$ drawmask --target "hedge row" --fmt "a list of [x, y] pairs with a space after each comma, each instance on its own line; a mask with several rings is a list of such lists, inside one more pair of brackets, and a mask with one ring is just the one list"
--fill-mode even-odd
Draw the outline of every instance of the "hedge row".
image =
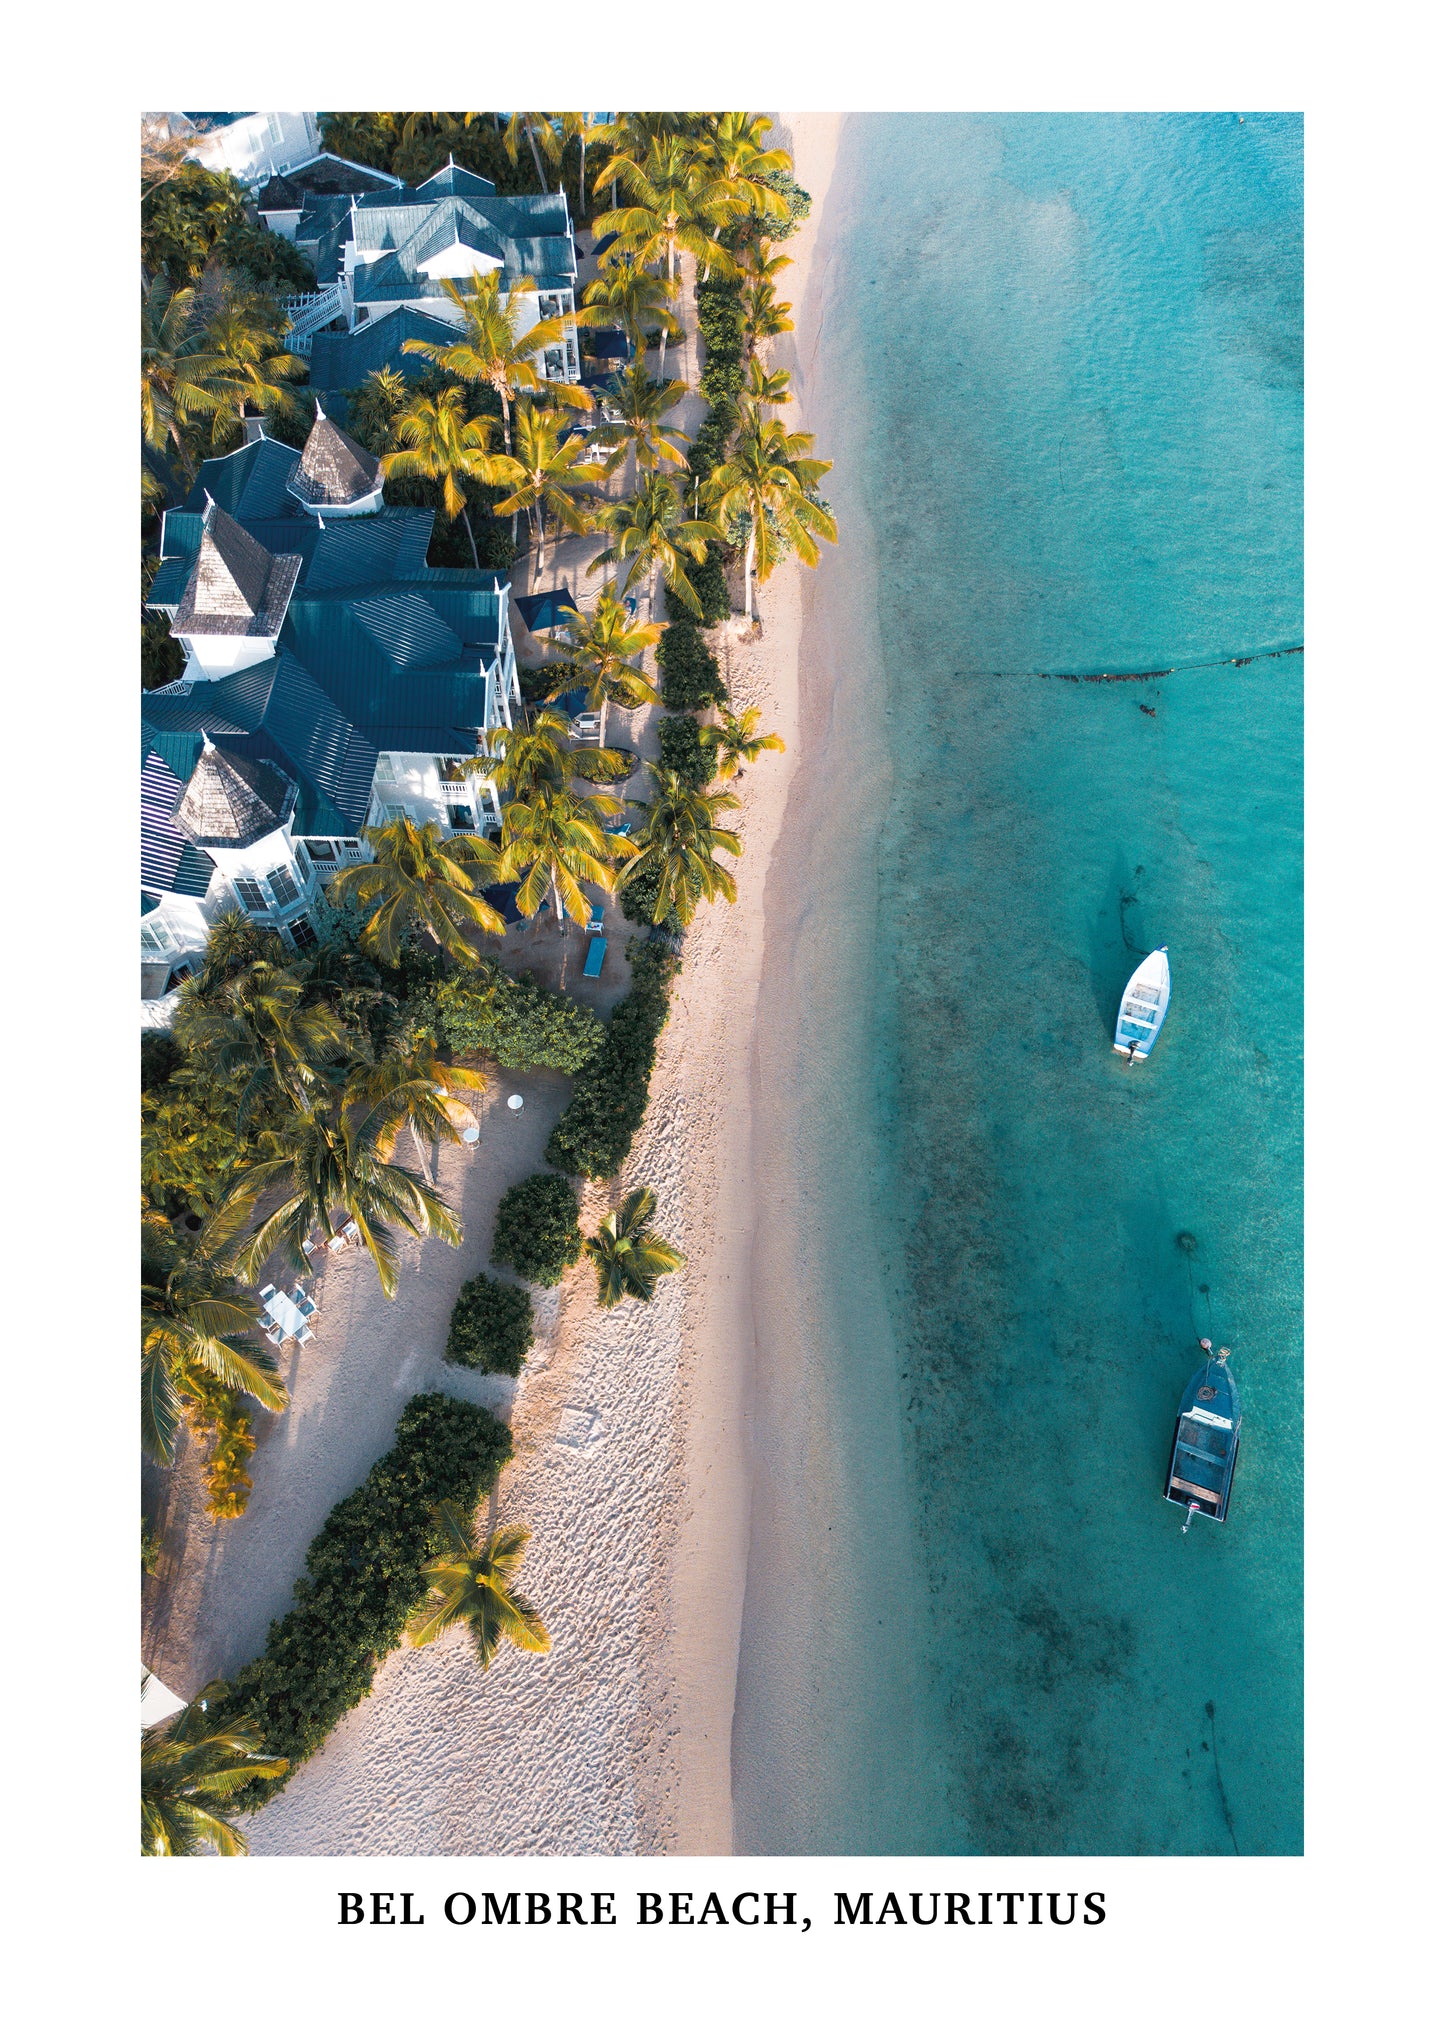
[[713, 778], [716, 757], [703, 742], [697, 721], [691, 716], [664, 717], [658, 725], [660, 764], [677, 772], [692, 788], [701, 789]]
[[[406, 1618], [426, 1594], [422, 1565], [434, 1549], [430, 1509], [448, 1498], [473, 1511], [513, 1451], [509, 1428], [481, 1408], [432, 1392], [412, 1398], [399, 1419], [394, 1447], [376, 1463], [363, 1483], [334, 1507], [306, 1554], [307, 1573], [295, 1584], [293, 1610], [271, 1624], [263, 1654], [242, 1669], [231, 1685], [228, 1709], [257, 1721], [261, 1750], [290, 1758], [293, 1770], [317, 1750], [342, 1717], [368, 1693], [380, 1662], [399, 1644]], [[257, 1807], [284, 1786], [289, 1776], [250, 1784], [234, 1799], [243, 1810]]]
[[[657, 659], [663, 705], [670, 711], [686, 711], [726, 703], [729, 698], [717, 662], [695, 621], [690, 617], [667, 624], [658, 645]], [[726, 583], [723, 579], [723, 595], [726, 602]], [[693, 578], [693, 587], [698, 588], [698, 578]], [[705, 616], [710, 605], [704, 602]]]
[[657, 1041], [668, 1014], [671, 983], [681, 962], [666, 946], [635, 938], [625, 953], [633, 971], [630, 991], [611, 1013], [603, 1047], [576, 1076], [573, 1097], [548, 1142], [546, 1160], [560, 1170], [595, 1179], [608, 1178], [622, 1167], [645, 1112]]

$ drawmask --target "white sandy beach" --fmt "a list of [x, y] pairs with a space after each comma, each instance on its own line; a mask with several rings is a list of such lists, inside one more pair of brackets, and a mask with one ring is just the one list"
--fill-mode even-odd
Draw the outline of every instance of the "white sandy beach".
[[[749, 1427], [754, 1351], [753, 1041], [764, 959], [787, 971], [763, 914], [771, 863], [799, 756], [799, 658], [806, 572], [790, 562], [761, 591], [762, 637], [744, 641], [726, 624], [714, 636], [736, 706], [757, 706], [790, 749], [765, 756], [742, 777], [737, 904], [703, 905], [689, 934], [643, 1127], [621, 1180], [586, 1190], [583, 1227], [639, 1182], [657, 1190], [659, 1227], [690, 1259], [683, 1274], [660, 1284], [654, 1303], [599, 1311], [589, 1265], [537, 1298], [539, 1336], [521, 1380], [483, 1378], [440, 1361], [450, 1310], [461, 1282], [485, 1263], [497, 1201], [509, 1184], [537, 1167], [568, 1085], [551, 1074], [506, 1075], [479, 1100], [481, 1144], [427, 1160], [466, 1221], [466, 1246], [410, 1245], [397, 1298], [388, 1304], [359, 1251], [320, 1264], [315, 1341], [287, 1358], [294, 1403], [258, 1429], [254, 1497], [245, 1518], [218, 1528], [199, 1511], [193, 1452], [168, 1488], [165, 1570], [147, 1608], [147, 1661], [184, 1694], [258, 1650], [326, 1514], [386, 1449], [406, 1398], [432, 1386], [488, 1403], [511, 1421], [516, 1445], [493, 1509], [533, 1528], [521, 1584], [547, 1617], [555, 1647], [546, 1658], [504, 1652], [484, 1676], [461, 1634], [420, 1652], [403, 1647], [380, 1670], [372, 1693], [246, 1829], [256, 1854], [722, 1853], [734, 1847], [730, 1750], [752, 1497]], [[771, 357], [791, 369], [802, 401], [789, 423], [810, 425], [807, 373], [825, 264], [822, 229], [840, 116], [780, 116], [812, 207], [781, 282], [798, 325]], [[596, 1003], [608, 1008], [623, 989], [625, 926], [611, 905], [608, 971]], [[650, 753], [656, 712], [612, 727]], [[578, 992], [582, 938], [570, 935], [568, 988]], [[520, 1116], [503, 1104], [513, 1086], [527, 1097]]]

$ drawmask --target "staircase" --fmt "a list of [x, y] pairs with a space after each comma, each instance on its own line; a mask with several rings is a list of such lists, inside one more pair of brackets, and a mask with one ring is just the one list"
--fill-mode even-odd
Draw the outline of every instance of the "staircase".
[[313, 335], [327, 326], [343, 313], [340, 283], [332, 283], [320, 291], [284, 299], [283, 306], [291, 325], [285, 342], [289, 351], [303, 357], [310, 355]]

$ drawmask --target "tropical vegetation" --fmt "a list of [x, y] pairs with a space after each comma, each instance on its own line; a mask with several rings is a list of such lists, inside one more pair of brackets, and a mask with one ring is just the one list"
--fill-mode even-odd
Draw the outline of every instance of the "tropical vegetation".
[[408, 1623], [407, 1638], [414, 1647], [427, 1646], [452, 1624], [462, 1624], [470, 1631], [482, 1668], [488, 1667], [504, 1639], [525, 1652], [547, 1653], [551, 1646], [551, 1637], [540, 1615], [513, 1582], [531, 1533], [521, 1523], [503, 1526], [482, 1540], [472, 1531], [471, 1514], [455, 1501], [447, 1500], [433, 1511], [433, 1536], [439, 1550], [422, 1568], [430, 1591], [427, 1603]]
[[[423, 1566], [437, 1548], [433, 1508], [450, 1499], [464, 1512], [473, 1512], [512, 1454], [511, 1431], [485, 1409], [432, 1392], [411, 1399], [398, 1420], [395, 1443], [358, 1488], [334, 1507], [306, 1553], [306, 1575], [298, 1582], [291, 1610], [270, 1625], [263, 1654], [243, 1668], [230, 1685], [229, 1708], [256, 1725], [262, 1747], [298, 1766], [315, 1751], [342, 1716], [368, 1693], [382, 1660], [399, 1645], [407, 1619], [428, 1592]], [[241, 1786], [235, 1799], [241, 1809], [257, 1807], [277, 1791], [278, 1779], [270, 1777]]]
[[456, 1054], [484, 1054], [505, 1069], [518, 1070], [539, 1066], [570, 1074], [576, 1072], [599, 1047], [605, 1027], [593, 1013], [565, 995], [544, 990], [530, 974], [508, 975], [495, 960], [483, 960], [478, 968], [440, 983], [436, 991], [436, 1011], [440, 1028]]
[[524, 1288], [480, 1273], [463, 1284], [451, 1316], [444, 1353], [446, 1361], [483, 1372], [518, 1376], [525, 1362], [533, 1334], [532, 1298]]
[[[761, 114], [329, 113], [324, 146], [416, 184], [452, 158], [511, 194], [566, 187], [604, 247], [576, 325], [625, 332], [633, 357], [604, 393], [542, 377], [537, 358], [567, 341], [565, 321], [540, 317], [533, 280], [492, 273], [449, 284], [456, 336], [406, 345], [418, 361], [377, 371], [347, 397], [346, 428], [383, 462], [386, 503], [435, 507], [432, 564], [511, 567], [523, 514], [538, 570], [552, 535], [595, 532], [607, 582], [563, 617], [547, 669], [523, 678], [529, 708], [453, 770], [494, 780], [504, 800], [497, 839], [396, 819], [366, 832], [370, 860], [341, 871], [318, 947], [300, 956], [238, 914], [220, 918], [168, 1032], [142, 1040], [143, 1425], [148, 1453], [172, 1464], [185, 1428], [202, 1444], [205, 1496], [218, 1516], [245, 1509], [256, 1414], [287, 1400], [248, 1290], [271, 1259], [304, 1270], [309, 1240], [351, 1219], [390, 1297], [406, 1237], [461, 1242], [461, 1222], [424, 1167], [428, 1146], [458, 1140], [458, 1095], [493, 1067], [558, 1069], [574, 1082], [539, 1172], [503, 1195], [490, 1256], [525, 1283], [478, 1273], [461, 1288], [446, 1343], [450, 1361], [517, 1374], [533, 1333], [529, 1283], [554, 1284], [585, 1254], [605, 1305], [645, 1298], [683, 1256], [654, 1231], [654, 1195], [636, 1187], [582, 1237], [577, 1183], [619, 1173], [640, 1127], [686, 930], [700, 900], [735, 897], [732, 780], [781, 739], [733, 704], [706, 636], [794, 553], [811, 565], [837, 528], [819, 489], [830, 465], [780, 417], [793, 392], [769, 351], [793, 326], [782, 246], [809, 206]], [[167, 1783], [162, 1850], [244, 1850], [233, 1816], [266, 1800], [362, 1695], [405, 1630], [418, 1643], [465, 1623], [485, 1664], [504, 1640], [545, 1652], [548, 1630], [514, 1585], [526, 1529], [479, 1535], [475, 1512], [511, 1450], [507, 1429], [479, 1408], [430, 1394], [405, 1408], [393, 1450], [326, 1520], [291, 1609], [215, 1709], [235, 1743], [230, 1774], [190, 1726], [157, 1764]], [[183, 496], [203, 458], [238, 446], [248, 418], [298, 445], [312, 414], [281, 301], [314, 283], [301, 253], [259, 226], [242, 188], [160, 149], [147, 156], [142, 225], [142, 534], [153, 546], [158, 508]], [[503, 969], [487, 943], [503, 934], [502, 886], [525, 917], [550, 904], [560, 928], [590, 920], [602, 889], [647, 931], [626, 946], [631, 986], [607, 1018]], [[609, 709], [666, 708], [639, 827], [622, 831], [623, 803], [597, 786], [624, 777], [636, 756], [605, 744]], [[547, 701], [581, 687], [601, 721], [598, 745], [577, 745]], [[176, 678], [177, 646], [155, 619], [141, 630], [147, 687]], [[700, 353], [701, 424], [682, 430], [687, 367]], [[668, 355], [693, 326], [701, 347]]]
[[701, 739], [713, 752], [716, 777], [725, 781], [740, 776], [743, 766], [754, 764], [764, 751], [785, 751], [787, 746], [777, 733], [760, 733], [757, 728], [761, 720], [761, 711], [750, 707], [738, 715], [726, 713], [719, 724], [702, 727]]
[[501, 915], [478, 890], [501, 879], [501, 854], [488, 839], [469, 832], [444, 837], [436, 823], [419, 824], [403, 816], [364, 832], [373, 861], [344, 868], [331, 883], [331, 896], [339, 906], [353, 901], [368, 916], [360, 940], [388, 964], [394, 964], [407, 937], [419, 929], [456, 959], [475, 966], [480, 957], [473, 939], [478, 930], [498, 934], [506, 927]]
[[225, 1812], [243, 1790], [255, 1783], [278, 1780], [289, 1769], [289, 1759], [263, 1751], [257, 1725], [229, 1706], [226, 1685], [212, 1682], [179, 1714], [141, 1732], [141, 1853], [150, 1856], [190, 1856], [207, 1850], [221, 1856], [242, 1856], [248, 1851], [245, 1838]]
[[679, 1271], [687, 1258], [648, 1226], [656, 1210], [656, 1196], [650, 1188], [640, 1187], [627, 1196], [619, 1207], [603, 1216], [594, 1234], [584, 1239], [584, 1250], [596, 1269], [599, 1305], [609, 1309], [628, 1297], [650, 1303], [659, 1277]]
[[599, 1180], [613, 1176], [623, 1165], [645, 1113], [658, 1039], [669, 1011], [671, 985], [681, 965], [676, 953], [662, 944], [634, 939], [626, 948], [632, 976], [629, 990], [608, 1018], [604, 1043], [575, 1076], [572, 1098], [553, 1131], [544, 1155], [557, 1170]]
[[541, 1172], [516, 1183], [501, 1197], [492, 1242], [492, 1261], [509, 1266], [529, 1282], [548, 1287], [559, 1282], [567, 1269], [582, 1255], [578, 1196], [568, 1178], [554, 1172]]

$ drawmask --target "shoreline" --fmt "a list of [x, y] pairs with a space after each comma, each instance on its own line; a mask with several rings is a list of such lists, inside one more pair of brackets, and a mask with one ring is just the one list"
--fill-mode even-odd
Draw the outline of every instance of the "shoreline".
[[[752, 1522], [754, 1381], [757, 1343], [752, 1241], [758, 1224], [753, 1079], [770, 946], [766, 912], [768, 880], [803, 749], [801, 668], [808, 572], [792, 559], [759, 592], [763, 637], [739, 643], [724, 627], [729, 686], [740, 706], [761, 708], [764, 728], [779, 731], [789, 749], [746, 772], [737, 903], [703, 907], [690, 940], [693, 966], [703, 968], [700, 987], [685, 970], [689, 1033], [706, 1042], [727, 1090], [704, 1097], [693, 1045], [663, 1038], [674, 1060], [661, 1091], [692, 1106], [687, 1240], [698, 1245], [689, 1273], [678, 1423], [684, 1442], [684, 1501], [671, 1542], [668, 1619], [663, 1632], [662, 1676], [677, 1730], [672, 1782], [659, 1798], [654, 1850], [725, 1855], [734, 1851], [732, 1762], [735, 1698]], [[786, 245], [794, 263], [781, 280], [797, 314], [795, 332], [768, 359], [793, 374], [800, 412], [789, 424], [813, 427], [806, 372], [799, 360], [823, 273], [815, 274], [843, 115], [779, 113], [776, 121], [813, 205], [807, 221]], [[696, 1125], [706, 1113], [712, 1142], [696, 1142]]]
[[[743, 774], [737, 903], [700, 906], [661, 1040], [646, 1119], [619, 1180], [583, 1188], [583, 1229], [639, 1183], [658, 1192], [660, 1227], [690, 1258], [652, 1303], [599, 1312], [585, 1263], [538, 1299], [538, 1341], [519, 1381], [480, 1378], [440, 1360], [450, 1306], [463, 1279], [482, 1266], [500, 1193], [539, 1160], [564, 1082], [533, 1072], [517, 1082], [538, 1114], [506, 1115], [507, 1074], [478, 1103], [484, 1138], [474, 1159], [433, 1155], [429, 1165], [464, 1214], [467, 1244], [461, 1255], [432, 1240], [406, 1246], [399, 1297], [388, 1306], [359, 1258], [321, 1271], [316, 1343], [290, 1366], [294, 1404], [258, 1432], [255, 1496], [245, 1518], [217, 1527], [200, 1513], [194, 1469], [178, 1470], [166, 1511], [174, 1554], [149, 1610], [147, 1657], [163, 1678], [193, 1688], [256, 1652], [326, 1514], [386, 1449], [406, 1398], [431, 1387], [487, 1404], [512, 1424], [516, 1450], [499, 1483], [494, 1511], [533, 1528], [523, 1585], [550, 1622], [555, 1650], [545, 1658], [503, 1655], [483, 1677], [463, 1637], [389, 1655], [368, 1695], [247, 1828], [253, 1854], [729, 1853], [733, 1850], [732, 1732], [753, 1486], [749, 1436], [753, 1359], [751, 1086], [765, 955], [764, 896], [797, 762], [804, 569], [789, 561], [760, 592], [763, 635], [747, 641], [721, 626], [716, 647], [737, 706], [757, 708], [789, 746]], [[788, 248], [795, 262], [784, 278], [800, 327], [771, 358], [794, 372], [804, 427], [812, 425], [798, 354], [815, 294], [812, 271], [841, 116], [778, 116], [814, 208]]]

